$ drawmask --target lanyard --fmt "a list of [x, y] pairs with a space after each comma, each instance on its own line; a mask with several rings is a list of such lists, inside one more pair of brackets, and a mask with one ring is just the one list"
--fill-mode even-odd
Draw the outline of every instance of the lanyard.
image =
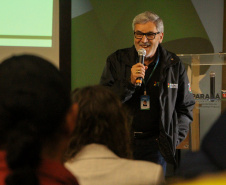
[[143, 78], [144, 88], [144, 95], [146, 95], [146, 86], [148, 82], [151, 78], [158, 64], [159, 60], [159, 53], [158, 55], [157, 62], [156, 63], [154, 67], [154, 68], [149, 76], [149, 77], [146, 83], [145, 84], [145, 80]]

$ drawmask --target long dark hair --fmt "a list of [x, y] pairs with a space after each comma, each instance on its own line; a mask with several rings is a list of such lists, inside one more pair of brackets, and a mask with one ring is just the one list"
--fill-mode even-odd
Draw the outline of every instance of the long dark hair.
[[72, 102], [77, 103], [79, 107], [78, 120], [76, 123], [75, 129], [66, 156], [67, 159], [73, 158], [76, 153], [78, 153], [81, 148], [87, 144], [96, 143], [102, 144], [106, 146], [116, 154], [120, 157], [131, 158], [130, 142], [129, 131], [129, 127], [127, 121], [126, 111], [122, 108], [122, 104], [116, 95], [106, 87], [97, 85], [93, 86], [90, 86], [79, 89], [75, 89], [72, 93]]
[[56, 139], [56, 134], [60, 133], [63, 126], [65, 116], [71, 104], [70, 97], [70, 89], [65, 86], [65, 82], [60, 72], [49, 62], [39, 57], [31, 55], [23, 55], [19, 56], [15, 56], [5, 60], [0, 65], [0, 144], [1, 150], [5, 150], [7, 163], [11, 173], [6, 177], [5, 181], [7, 185], [16, 185], [20, 184], [27, 185], [35, 185], [40, 183], [36, 174], [37, 169], [41, 161], [41, 152], [45, 142], [51, 143], [50, 142]]

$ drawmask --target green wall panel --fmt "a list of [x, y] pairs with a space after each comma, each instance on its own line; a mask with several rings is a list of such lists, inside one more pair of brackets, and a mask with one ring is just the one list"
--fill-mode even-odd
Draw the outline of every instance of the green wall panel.
[[98, 84], [107, 56], [116, 50], [122, 48], [133, 46], [133, 40], [132, 19], [138, 14], [147, 10], [150, 10], [156, 13], [163, 19], [165, 27], [163, 46], [167, 49], [178, 54], [184, 53], [209, 53], [213, 52], [213, 47], [201, 22], [190, 0], [139, 0], [126, 0], [122, 1], [118, 0], [90, 0], [93, 9], [86, 13], [72, 19], [72, 88], [95, 84]]

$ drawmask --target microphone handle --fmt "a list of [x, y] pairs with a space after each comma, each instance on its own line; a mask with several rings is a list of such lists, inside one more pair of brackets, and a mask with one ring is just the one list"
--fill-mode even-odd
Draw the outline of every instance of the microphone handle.
[[[139, 76], [136, 80], [135, 86], [141, 86], [142, 82], [142, 78], [140, 77]], [[144, 64], [144, 56], [143, 55], [139, 55], [139, 63]]]
[[212, 72], [210, 74], [210, 99], [214, 99], [215, 97], [215, 74], [216, 73]]

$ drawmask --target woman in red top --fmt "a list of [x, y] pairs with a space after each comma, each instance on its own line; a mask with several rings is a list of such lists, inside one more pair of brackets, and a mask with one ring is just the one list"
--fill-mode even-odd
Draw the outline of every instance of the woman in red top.
[[0, 64], [0, 184], [3, 185], [48, 185], [62, 185], [60, 184], [74, 185], [78, 184], [76, 180], [69, 171], [66, 170], [62, 164], [63, 155], [77, 118], [77, 104], [71, 105], [70, 100], [70, 89], [66, 86], [61, 73], [50, 63], [42, 58], [30, 55], [13, 56]]

